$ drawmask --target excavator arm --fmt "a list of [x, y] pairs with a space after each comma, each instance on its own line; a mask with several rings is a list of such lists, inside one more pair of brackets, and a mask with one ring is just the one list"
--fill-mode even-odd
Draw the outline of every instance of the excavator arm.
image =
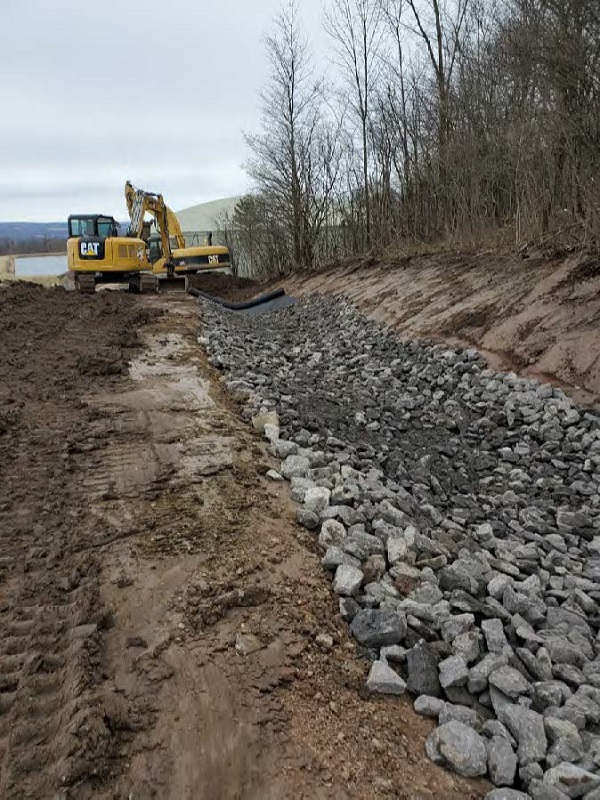
[[176, 216], [172, 210], [166, 205], [161, 194], [152, 193], [134, 187], [128, 180], [125, 185], [125, 197], [131, 222], [130, 227], [130, 234], [139, 238], [143, 238], [144, 215], [148, 213], [154, 217], [158, 231], [161, 237], [162, 251], [168, 270], [172, 267], [172, 253], [170, 237], [174, 236], [178, 248], [185, 248], [185, 240]]

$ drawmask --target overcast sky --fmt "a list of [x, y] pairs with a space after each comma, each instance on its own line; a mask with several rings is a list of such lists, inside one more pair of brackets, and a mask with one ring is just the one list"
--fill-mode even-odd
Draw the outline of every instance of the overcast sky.
[[[242, 167], [247, 155], [241, 132], [255, 130], [258, 123], [258, 94], [267, 71], [263, 39], [280, 4], [276, 0], [61, 0], [0, 0], [0, 54], [2, 59], [0, 85], [0, 220], [58, 221], [75, 212], [102, 212], [124, 219], [127, 215], [122, 193], [125, 180], [163, 194], [173, 209], [243, 192], [249, 185]], [[301, 0], [301, 13], [316, 55], [322, 54], [321, 0]]]

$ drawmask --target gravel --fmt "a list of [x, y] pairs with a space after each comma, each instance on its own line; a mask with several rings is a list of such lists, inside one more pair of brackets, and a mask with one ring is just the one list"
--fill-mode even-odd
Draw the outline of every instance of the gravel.
[[[340, 601], [340, 612], [365, 655], [376, 665], [375, 678], [386, 666], [418, 699], [415, 706], [426, 715], [448, 717], [447, 703], [473, 710], [476, 722], [466, 726], [464, 711], [439, 726], [428, 739], [427, 754], [462, 774], [488, 774], [491, 780], [513, 782], [495, 790], [488, 797], [582, 797], [597, 790], [600, 726], [600, 415], [576, 406], [560, 389], [489, 369], [476, 350], [448, 348], [428, 342], [402, 341], [391, 331], [361, 315], [344, 299], [312, 296], [282, 311], [256, 318], [234, 315], [202, 300], [200, 308], [208, 356], [249, 422], [254, 418], [278, 464], [275, 471], [289, 481], [301, 524], [313, 533]], [[459, 756], [466, 741], [475, 744], [474, 764], [465, 765]], [[384, 649], [392, 645], [405, 655], [390, 668]]]

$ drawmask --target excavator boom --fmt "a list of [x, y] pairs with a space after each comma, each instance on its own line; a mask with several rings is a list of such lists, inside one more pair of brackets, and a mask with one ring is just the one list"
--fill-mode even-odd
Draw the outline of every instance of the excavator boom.
[[[144, 238], [144, 216], [146, 211], [154, 217], [158, 231], [161, 237], [162, 251], [168, 269], [172, 261], [172, 255], [170, 239], [169, 217], [176, 218], [164, 202], [162, 195], [136, 188], [128, 180], [125, 185], [125, 196], [131, 223], [130, 228], [130, 235], [139, 238]], [[176, 227], [181, 231], [177, 222]]]

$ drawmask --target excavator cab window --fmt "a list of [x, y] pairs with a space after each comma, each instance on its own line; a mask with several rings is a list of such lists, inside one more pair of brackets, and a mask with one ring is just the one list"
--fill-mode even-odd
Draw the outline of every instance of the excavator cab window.
[[103, 239], [112, 236], [117, 236], [119, 231], [119, 226], [112, 217], [99, 217], [97, 222], [98, 230], [98, 236]]
[[89, 237], [96, 236], [102, 239], [119, 235], [119, 227], [114, 218], [100, 215], [71, 215], [68, 220], [69, 237]]

